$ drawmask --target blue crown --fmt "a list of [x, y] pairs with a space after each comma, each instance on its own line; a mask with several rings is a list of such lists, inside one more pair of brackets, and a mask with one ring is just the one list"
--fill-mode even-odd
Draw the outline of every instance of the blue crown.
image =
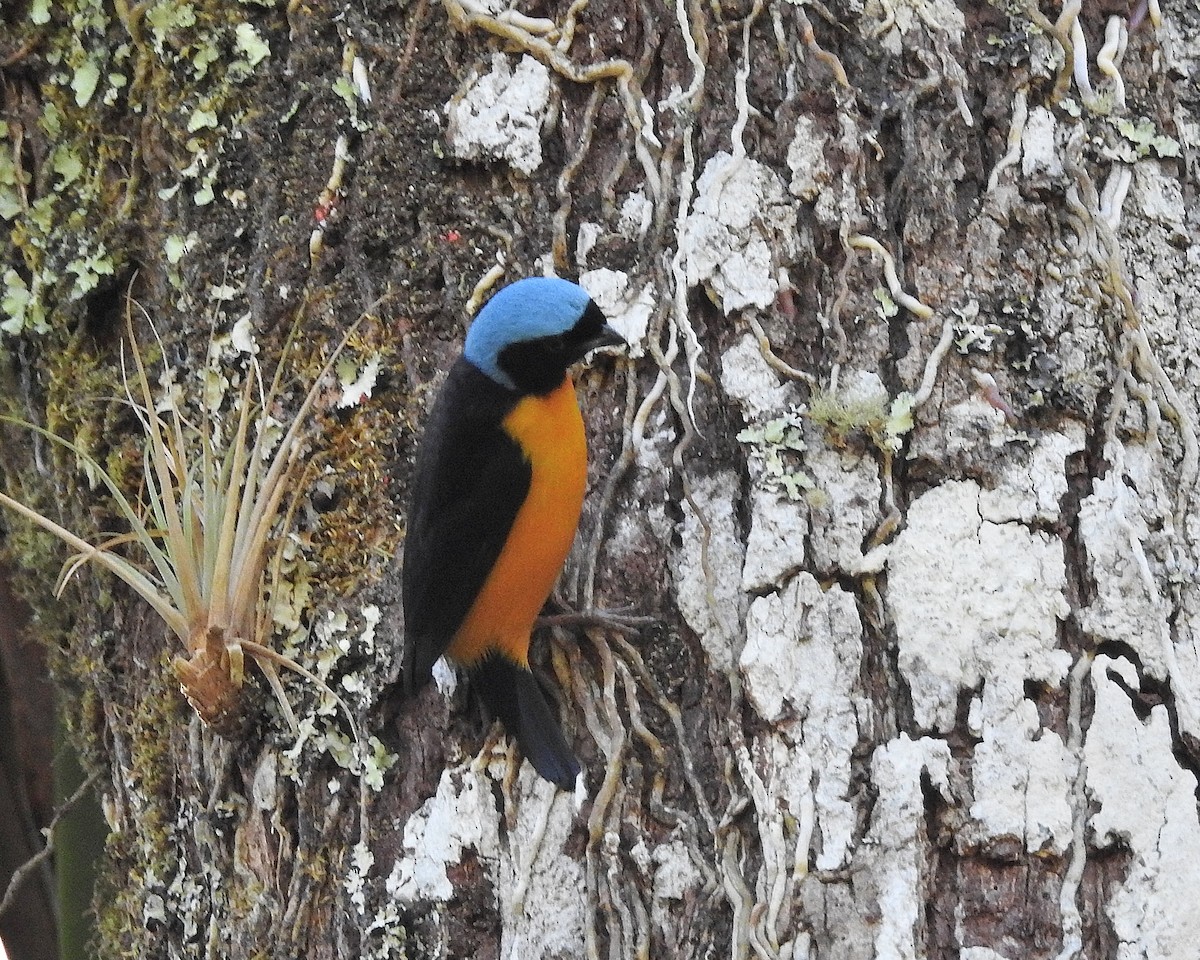
[[495, 381], [511, 389], [516, 389], [515, 384], [498, 366], [498, 356], [505, 348], [516, 343], [564, 333], [570, 330], [582, 316], [590, 300], [588, 293], [575, 283], [555, 277], [533, 277], [516, 281], [495, 294], [481, 310], [470, 327], [463, 350], [465, 358]]

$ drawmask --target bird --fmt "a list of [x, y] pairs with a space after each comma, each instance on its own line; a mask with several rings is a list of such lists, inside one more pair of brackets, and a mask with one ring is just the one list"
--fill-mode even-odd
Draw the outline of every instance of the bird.
[[471, 684], [492, 716], [498, 717], [541, 777], [567, 791], [574, 787], [580, 768], [528, 659], [531, 632], [568, 556], [577, 528], [586, 488], [587, 448], [582, 416], [568, 368], [596, 348], [626, 344], [582, 286], [558, 277], [528, 277], [503, 287], [484, 305], [469, 328], [461, 356], [452, 365], [436, 399], [418, 449], [403, 548], [402, 592], [405, 638], [405, 687], [410, 697], [429, 680], [434, 664], [442, 655], [469, 674]]

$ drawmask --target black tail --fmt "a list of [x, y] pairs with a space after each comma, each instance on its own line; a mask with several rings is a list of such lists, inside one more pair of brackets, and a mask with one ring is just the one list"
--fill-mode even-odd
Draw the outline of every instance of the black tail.
[[471, 672], [473, 683], [489, 710], [501, 720], [509, 734], [515, 737], [524, 754], [541, 776], [564, 790], [573, 790], [580, 767], [570, 748], [538, 682], [531, 672], [501, 655], [492, 654]]

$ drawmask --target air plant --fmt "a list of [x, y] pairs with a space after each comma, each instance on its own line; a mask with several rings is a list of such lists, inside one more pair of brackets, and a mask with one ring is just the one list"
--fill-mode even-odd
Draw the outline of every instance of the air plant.
[[[237, 422], [231, 438], [222, 441], [206, 407], [201, 428], [192, 427], [173, 403], [167, 419], [157, 413], [146, 368], [134, 337], [129, 299], [125, 317], [140, 400], [134, 400], [126, 373], [126, 394], [144, 430], [144, 492], [141, 509], [133, 504], [96, 460], [72, 442], [38, 426], [8, 417], [0, 418], [32, 430], [72, 452], [106, 486], [129, 531], [94, 544], [2, 492], [0, 502], [60, 539], [76, 552], [63, 566], [54, 594], [58, 597], [73, 574], [89, 561], [109, 570], [145, 600], [183, 644], [186, 652], [173, 660], [173, 671], [194, 711], [217, 732], [228, 736], [238, 728], [242, 714], [241, 695], [247, 655], [267, 678], [292, 729], [298, 727], [276, 670], [281, 667], [301, 675], [338, 702], [349, 718], [355, 741], [362, 745], [352, 715], [340, 698], [318, 676], [267, 646], [272, 617], [263, 592], [269, 562], [276, 582], [286, 531], [304, 488], [303, 429], [325, 378], [358, 325], [353, 324], [327, 359], [272, 453], [266, 415], [280, 388], [283, 367], [300, 322], [293, 324], [265, 397], [257, 361], [251, 356], [237, 411]], [[115, 550], [135, 543], [147, 559], [140, 563]], [[286, 495], [292, 495], [277, 537], [272, 540]], [[252, 442], [249, 438], [256, 408], [258, 429]]]

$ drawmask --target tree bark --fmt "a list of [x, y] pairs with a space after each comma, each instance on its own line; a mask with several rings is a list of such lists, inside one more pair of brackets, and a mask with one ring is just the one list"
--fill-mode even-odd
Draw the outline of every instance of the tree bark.
[[[5, 406], [94, 456], [131, 499], [144, 489], [143, 430], [124, 399], [121, 344], [127, 294], [157, 388], [198, 422], [207, 406], [231, 420], [252, 340], [269, 377], [292, 324], [302, 332], [267, 414], [286, 425], [343, 331], [365, 317], [310, 418], [310, 464], [262, 602], [274, 624], [265, 641], [338, 690], [371, 746], [356, 768], [347, 720], [303, 677], [284, 679], [301, 734], [291, 732], [266, 682], [248, 663], [235, 736], [206, 729], [179, 693], [169, 665], [184, 649], [141, 600], [97, 566], [51, 596], [63, 549], [10, 512], [0, 522], [22, 593], [39, 616], [79, 749], [101, 777], [110, 833], [97, 905], [97, 956], [1148, 958], [1200, 957], [1199, 682], [1197, 363], [1200, 357], [1198, 164], [1200, 13], [1192, 9], [905, 0], [648, 5], [597, 0], [514, 9], [463, 0], [370, 3], [35, 2], [1, 13], [7, 149], [3, 153]], [[473, 311], [494, 285], [548, 270], [579, 278], [632, 343], [628, 357], [597, 357], [577, 378], [592, 450], [589, 501], [555, 611], [534, 647], [587, 774], [578, 798], [552, 792], [482, 718], [465, 690], [429, 689], [390, 718], [403, 638], [397, 587], [408, 479], [423, 420]], [[112, 500], [75, 455], [33, 433], [4, 429], [3, 489], [94, 542], [121, 525]]]

